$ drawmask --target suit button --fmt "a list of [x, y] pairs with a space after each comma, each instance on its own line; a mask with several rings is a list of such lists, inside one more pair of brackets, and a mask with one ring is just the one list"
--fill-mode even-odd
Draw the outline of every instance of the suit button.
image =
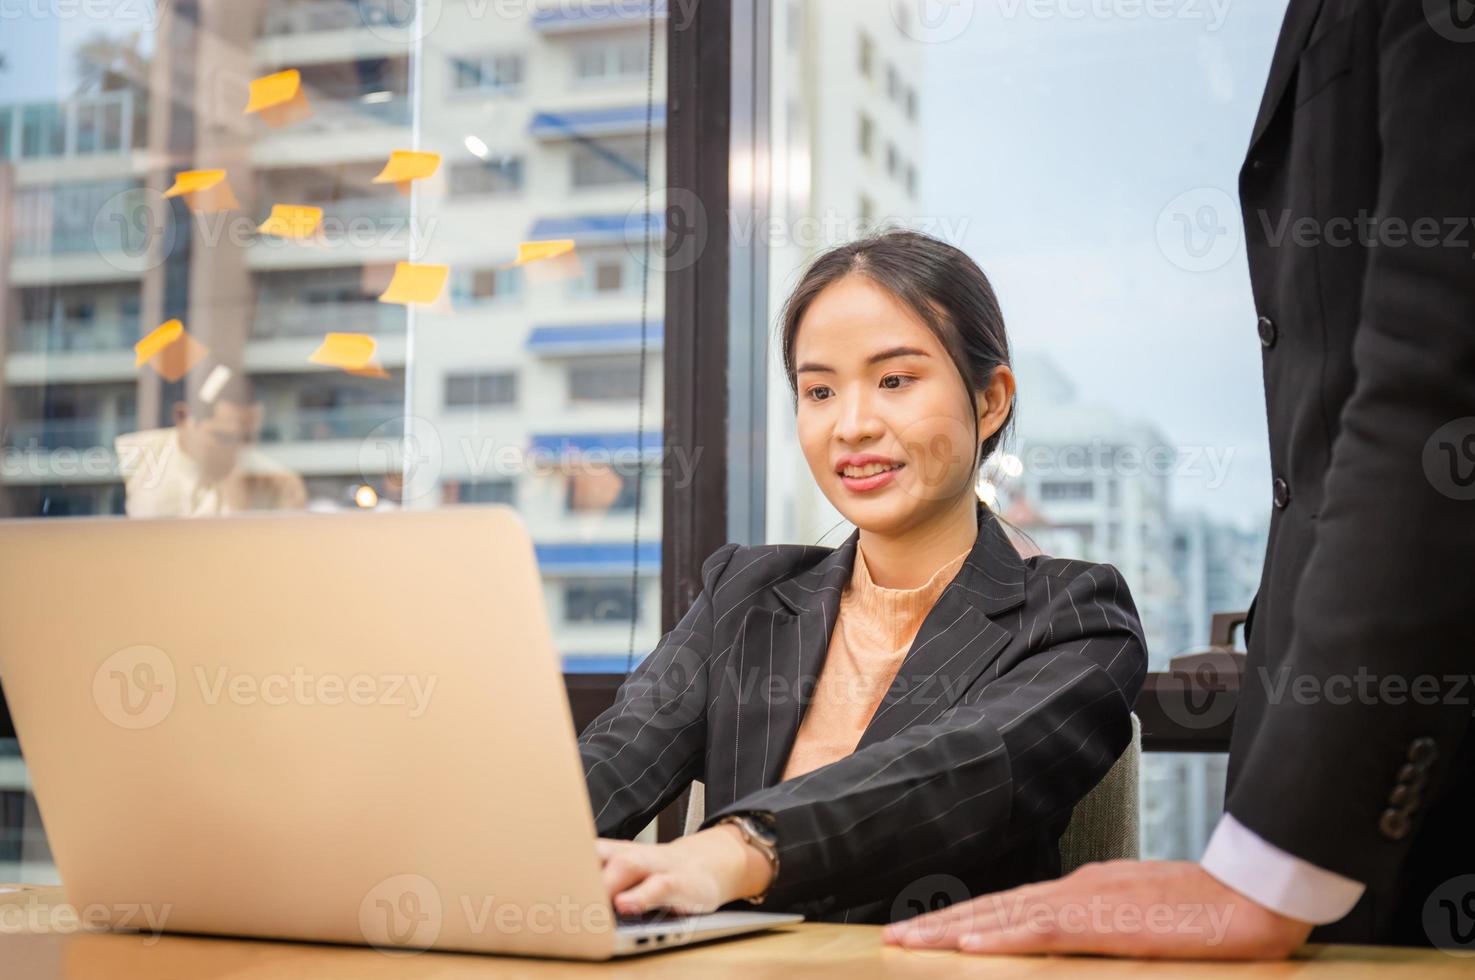
[[1260, 157], [1257, 157], [1251, 160], [1251, 170], [1256, 173], [1262, 173], [1265, 169], [1266, 165], [1264, 159]]
[[1407, 835], [1410, 828], [1410, 821], [1408, 815], [1404, 811], [1396, 809], [1389, 809], [1384, 811], [1379, 822], [1380, 829], [1385, 836], [1393, 840], [1400, 840]]
[[1421, 737], [1414, 740], [1410, 745], [1408, 753], [1409, 760], [1419, 767], [1427, 769], [1438, 756], [1438, 747], [1434, 739], [1427, 737]]
[[1273, 498], [1274, 506], [1278, 509], [1285, 509], [1289, 502], [1290, 498], [1290, 489], [1288, 483], [1282, 478], [1275, 478], [1273, 485]]
[[1268, 349], [1274, 346], [1278, 338], [1278, 329], [1276, 325], [1269, 317], [1261, 316], [1258, 321], [1258, 333], [1263, 347]]
[[1412, 763], [1406, 763], [1400, 769], [1397, 775], [1397, 781], [1402, 784], [1406, 784], [1420, 789], [1426, 781], [1426, 767]]
[[1390, 795], [1388, 802], [1391, 807], [1407, 812], [1417, 809], [1421, 802], [1419, 788], [1410, 784], [1401, 784], [1396, 786]]

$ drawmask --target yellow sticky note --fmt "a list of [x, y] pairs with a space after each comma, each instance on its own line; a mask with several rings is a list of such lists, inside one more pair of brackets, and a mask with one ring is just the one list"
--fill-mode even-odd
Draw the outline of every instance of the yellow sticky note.
[[178, 172], [175, 176], [174, 182], [169, 189], [162, 195], [167, 198], [188, 194], [208, 189], [225, 180], [227, 172], [223, 169], [207, 169]]
[[320, 346], [309, 358], [310, 362], [349, 371], [363, 370], [372, 364], [377, 348], [377, 341], [369, 335], [349, 333], [328, 333]]
[[518, 258], [510, 265], [519, 266], [533, 262], [551, 259], [570, 253], [575, 249], [575, 241], [564, 240], [531, 241], [519, 243]]
[[185, 331], [180, 320], [174, 319], [162, 324], [135, 345], [136, 366], [149, 365], [168, 381], [175, 382], [184, 377], [191, 369], [208, 355], [208, 350]]
[[243, 114], [257, 113], [270, 126], [280, 126], [306, 118], [311, 115], [311, 108], [302, 89], [300, 70], [289, 69], [255, 79], [250, 83], [248, 101]]
[[258, 232], [284, 238], [300, 239], [309, 237], [315, 233], [321, 224], [323, 209], [319, 207], [278, 204], [273, 206], [270, 216], [257, 228]]
[[449, 272], [449, 266], [400, 262], [396, 264], [394, 275], [387, 289], [378, 298], [380, 302], [400, 304], [431, 304], [438, 298], [444, 288]]
[[402, 193], [409, 193], [411, 181], [431, 177], [438, 169], [441, 162], [441, 155], [435, 152], [403, 150], [394, 150], [384, 168], [372, 179], [372, 183], [395, 183]]
[[371, 361], [370, 363], [361, 368], [345, 369], [347, 373], [356, 376], [382, 380], [391, 378], [389, 373], [379, 364], [375, 361]]
[[166, 198], [182, 196], [192, 211], [203, 212], [233, 209], [240, 206], [232, 191], [224, 169], [206, 169], [179, 172], [175, 175], [174, 182], [162, 195]]
[[161, 325], [135, 344], [136, 359], [135, 366], [142, 366], [164, 349], [175, 342], [184, 332], [183, 323], [177, 319], [173, 319]]

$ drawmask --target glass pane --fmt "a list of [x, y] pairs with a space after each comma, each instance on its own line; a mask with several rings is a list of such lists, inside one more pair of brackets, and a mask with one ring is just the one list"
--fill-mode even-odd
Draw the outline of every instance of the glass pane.
[[[1021, 548], [1114, 564], [1125, 574], [1144, 621], [1154, 671], [1176, 655], [1208, 644], [1211, 613], [1245, 608], [1257, 584], [1268, 518], [1269, 469], [1254, 308], [1238, 238], [1236, 179], [1287, 0], [1235, 8], [1220, 19], [1202, 12], [1163, 17], [1123, 8], [1073, 16], [1064, 6], [777, 0], [772, 21], [770, 324], [803, 270], [821, 251], [875, 229], [906, 226], [962, 247], [988, 274], [1004, 309], [1019, 387], [1015, 434], [982, 470], [978, 492], [1022, 532]], [[775, 350], [770, 357], [767, 507], [769, 540], [834, 546], [853, 529], [818, 486], [797, 443], [792, 398]], [[1144, 761], [1144, 849], [1153, 857], [1195, 857], [1222, 804], [1222, 759], [1149, 754]], [[1229, 233], [1209, 252], [1198, 223]], [[1215, 784], [1186, 803], [1162, 795]]]
[[[623, 672], [659, 640], [663, 274], [652, 266], [663, 218], [666, 4], [555, 1], [520, 4], [408, 3], [398, 0], [205, 0], [190, 5], [118, 3], [102, 18], [97, 4], [71, 19], [6, 20], [0, 93], [0, 201], [10, 265], [0, 276], [0, 518], [112, 514], [200, 518], [263, 509], [330, 511], [508, 504], [518, 509], [535, 540], [555, 642], [566, 669]], [[14, 741], [0, 743], [0, 881], [54, 877]], [[400, 263], [446, 267], [444, 281], [415, 296], [386, 296]], [[647, 36], [656, 37], [654, 126], [647, 132]], [[397, 150], [437, 155], [399, 160], [412, 169], [380, 177]], [[583, 84], [586, 54], [600, 52], [596, 85]], [[263, 106], [245, 112], [253, 84], [266, 78]]]

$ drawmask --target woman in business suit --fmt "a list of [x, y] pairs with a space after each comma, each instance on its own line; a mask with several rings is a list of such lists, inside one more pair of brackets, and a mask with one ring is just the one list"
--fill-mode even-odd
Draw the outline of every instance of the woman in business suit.
[[[820, 490], [857, 529], [837, 549], [800, 545], [722, 546], [702, 564], [703, 589], [685, 616], [622, 686], [614, 704], [581, 734], [579, 744], [599, 835], [605, 882], [617, 912], [708, 911], [737, 900], [832, 921], [885, 923], [975, 895], [1059, 875], [1058, 839], [1073, 807], [1106, 772], [1130, 740], [1130, 710], [1147, 668], [1141, 626], [1126, 585], [1112, 566], [1019, 554], [975, 491], [978, 467], [997, 448], [1012, 418], [1015, 388], [1002, 316], [987, 277], [962, 251], [923, 234], [891, 231], [833, 249], [812, 264], [785, 307], [781, 342], [803, 453]], [[637, 844], [632, 838], [695, 779], [705, 782], [707, 814], [701, 830], [666, 845]]]

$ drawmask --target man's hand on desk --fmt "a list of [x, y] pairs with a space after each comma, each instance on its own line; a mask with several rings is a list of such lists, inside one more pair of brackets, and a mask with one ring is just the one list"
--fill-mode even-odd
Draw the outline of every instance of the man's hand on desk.
[[1280, 959], [1289, 956], [1304, 942], [1313, 926], [1264, 908], [1221, 883], [1194, 862], [1116, 861], [1084, 866], [1066, 877], [985, 896], [886, 927], [885, 942], [912, 948], [954, 949], [983, 954], [1083, 953], [1140, 958], [1230, 959]]
[[631, 915], [657, 909], [692, 914], [709, 912], [734, 900], [764, 893], [772, 876], [769, 862], [762, 852], [746, 843], [740, 830], [727, 824], [682, 837], [670, 843], [653, 845], [601, 838], [596, 844], [602, 863], [604, 884], [618, 914]]

